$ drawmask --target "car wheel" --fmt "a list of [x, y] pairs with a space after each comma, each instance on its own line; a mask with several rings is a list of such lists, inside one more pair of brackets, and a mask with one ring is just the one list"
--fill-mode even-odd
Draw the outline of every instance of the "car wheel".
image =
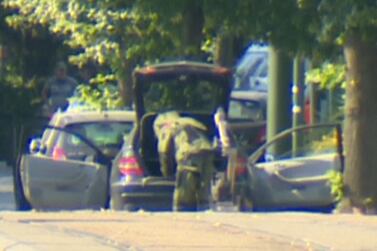
[[18, 165], [17, 164], [15, 169], [14, 167], [13, 176], [14, 192], [15, 204], [16, 210], [23, 211], [27, 211], [32, 209], [32, 208], [29, 202], [26, 197], [25, 197], [21, 179], [20, 170], [20, 166]]

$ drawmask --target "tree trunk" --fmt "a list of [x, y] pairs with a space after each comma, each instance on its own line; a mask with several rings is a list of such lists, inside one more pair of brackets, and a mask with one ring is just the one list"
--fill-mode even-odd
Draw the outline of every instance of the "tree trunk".
[[[292, 79], [292, 60], [286, 52], [278, 49], [274, 46], [270, 46], [269, 52], [268, 67], [269, 67], [268, 84], [267, 124], [267, 142], [279, 133], [286, 129], [290, 128], [292, 125], [292, 96], [291, 92], [292, 86], [291, 87]], [[288, 151], [290, 146], [290, 143], [286, 141], [282, 141], [278, 144], [274, 144], [274, 146], [269, 148], [269, 152], [266, 154], [272, 157]]]
[[228, 67], [232, 67], [233, 66], [235, 62], [234, 61], [235, 57], [233, 47], [234, 36], [230, 34], [221, 34], [217, 37], [216, 42], [216, 50], [214, 56], [214, 62], [219, 65]]
[[203, 35], [204, 15], [201, 4], [201, 0], [192, 0], [188, 1], [185, 9], [183, 12], [183, 48], [184, 52], [183, 52], [185, 56], [191, 57], [199, 55], [202, 41], [203, 41]]
[[346, 166], [344, 175], [346, 198], [342, 201], [343, 209], [347, 208], [354, 208], [366, 213], [370, 212], [375, 213], [377, 208], [377, 97], [377, 72], [376, 68], [377, 64], [377, 45], [362, 41], [360, 36], [356, 35], [348, 38], [344, 50], [347, 66], [347, 77], [344, 133], [345, 159]]
[[132, 62], [128, 60], [124, 60], [122, 64], [121, 69], [120, 68], [117, 75], [118, 81], [118, 86], [123, 106], [128, 107], [132, 107], [132, 102], [133, 102], [132, 98], [133, 94], [132, 85], [132, 74], [134, 66]]

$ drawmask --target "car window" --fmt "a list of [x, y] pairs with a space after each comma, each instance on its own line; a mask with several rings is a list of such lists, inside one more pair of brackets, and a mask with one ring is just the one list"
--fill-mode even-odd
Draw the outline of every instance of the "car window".
[[[73, 132], [77, 133], [83, 136], [92, 142], [95, 146], [99, 147], [111, 145], [117, 145], [121, 144], [124, 136], [125, 135], [129, 134], [133, 126], [132, 122], [121, 122], [107, 121], [105, 122], [100, 122], [78, 123], [72, 124], [67, 126], [66, 129]], [[77, 137], [70, 134], [65, 141], [73, 143], [77, 141]]]
[[240, 120], [261, 121], [265, 120], [265, 117], [262, 105], [259, 102], [255, 101], [251, 101], [235, 99], [230, 100], [228, 116], [230, 120], [235, 120], [233, 119]]
[[235, 77], [235, 90], [267, 90], [266, 80], [268, 72], [268, 50], [263, 50], [259, 51], [251, 50], [244, 55], [241, 60], [237, 66]]
[[76, 123], [68, 125], [64, 128], [68, 131], [64, 131], [55, 129], [48, 129], [51, 135], [55, 134], [55, 140], [50, 146], [46, 154], [56, 159], [88, 160], [89, 157], [93, 157], [96, 151], [95, 149], [79, 137], [78, 137], [70, 132], [78, 134], [91, 143], [100, 150], [105, 152], [106, 154], [113, 155], [119, 150], [123, 142], [123, 140], [131, 131], [133, 127], [133, 122], [104, 121], [99, 122]]
[[161, 79], [156, 79], [143, 85], [143, 96], [144, 100], [143, 100], [146, 112], [160, 112], [174, 110], [185, 112], [208, 113], [213, 113], [221, 103], [224, 96], [224, 88], [214, 79], [199, 76], [185, 75], [184, 74], [179, 76], [170, 76], [169, 78]]
[[316, 128], [306, 128], [308, 129], [294, 131], [286, 134], [272, 143], [266, 147], [264, 153], [263, 151], [264, 157], [259, 161], [272, 161], [303, 157], [308, 157], [322, 154], [333, 153], [338, 153], [338, 143], [337, 138], [336, 127], [318, 127]]
[[[63, 131], [59, 131], [58, 137], [56, 143], [51, 151], [51, 155], [54, 159], [59, 160], [63, 160], [67, 159], [74, 160], [80, 160], [82, 161], [89, 160], [93, 161], [96, 153], [96, 150], [78, 137], [70, 133]], [[76, 131], [81, 135], [85, 137], [85, 133]]]

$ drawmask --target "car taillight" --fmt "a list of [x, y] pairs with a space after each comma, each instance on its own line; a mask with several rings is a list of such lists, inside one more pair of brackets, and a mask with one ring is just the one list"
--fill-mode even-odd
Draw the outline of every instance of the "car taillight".
[[152, 67], [148, 67], [144, 68], [137, 71], [141, 74], [148, 75], [152, 75], [156, 73], [157, 72], [156, 68]]
[[240, 155], [237, 159], [236, 171], [236, 175], [239, 176], [246, 174], [247, 168], [246, 170], [247, 159], [244, 157], [240, 157]]
[[230, 70], [226, 68], [222, 67], [215, 67], [213, 70], [214, 73], [223, 75], [231, 73], [230, 72]]
[[64, 149], [60, 147], [54, 147], [52, 154], [52, 158], [55, 160], [65, 160], [67, 159]]
[[136, 157], [134, 156], [130, 156], [128, 157], [121, 157], [119, 161], [118, 167], [120, 171], [121, 174], [129, 176], [143, 176], [144, 174], [143, 170], [142, 170]]

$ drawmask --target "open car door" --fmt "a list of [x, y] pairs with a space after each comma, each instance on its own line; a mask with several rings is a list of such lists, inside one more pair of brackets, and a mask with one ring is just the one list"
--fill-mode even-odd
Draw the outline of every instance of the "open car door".
[[21, 160], [20, 171], [23, 189], [26, 198], [32, 207], [36, 209], [58, 210], [65, 209], [77, 209], [90, 208], [97, 209], [105, 207], [108, 200], [108, 176], [109, 174], [107, 165], [100, 164], [93, 161], [96, 159], [95, 151], [87, 144], [74, 135], [67, 132], [61, 131], [58, 136], [53, 146], [51, 151], [46, 150], [46, 154], [31, 154], [23, 155]]
[[282, 132], [251, 155], [248, 162], [248, 176], [247, 183], [249, 200], [251, 198], [254, 209], [265, 210], [292, 209], [324, 209], [333, 206], [335, 202], [334, 196], [331, 192], [331, 185], [329, 181], [329, 172], [336, 171], [342, 172], [344, 159], [342, 153], [341, 127], [335, 124], [304, 126]]

